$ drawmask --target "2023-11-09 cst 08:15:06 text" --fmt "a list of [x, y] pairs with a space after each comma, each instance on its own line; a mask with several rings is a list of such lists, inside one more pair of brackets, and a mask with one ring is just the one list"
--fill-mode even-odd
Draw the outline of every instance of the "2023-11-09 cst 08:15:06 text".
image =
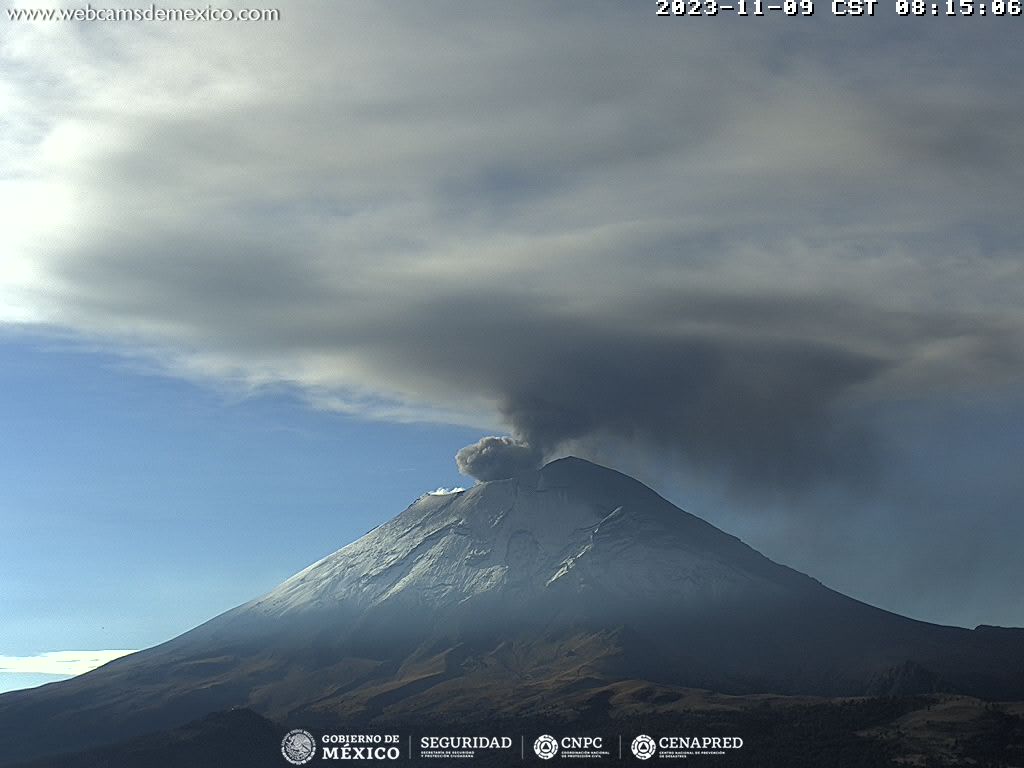
[[[898, 16], [959, 16], [970, 17], [1003, 16], [1020, 17], [1022, 13], [1022, 0], [943, 0], [937, 3], [926, 0], [891, 0], [883, 5], [880, 0], [829, 0], [827, 7], [833, 16], [880, 16], [881, 8], [892, 8]], [[669, 17], [702, 16], [714, 16], [729, 13], [739, 16], [763, 16], [767, 15], [810, 16], [815, 13], [815, 0], [734, 0], [725, 3], [718, 0], [656, 0], [656, 15]]]

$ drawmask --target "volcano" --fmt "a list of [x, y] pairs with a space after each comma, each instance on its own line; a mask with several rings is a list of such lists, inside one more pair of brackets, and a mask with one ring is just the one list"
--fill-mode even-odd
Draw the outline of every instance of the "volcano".
[[723, 693], [846, 696], [949, 692], [991, 699], [1024, 699], [1024, 630], [982, 626], [972, 630], [918, 622], [859, 602], [766, 558], [736, 538], [677, 508], [635, 479], [580, 459], [566, 458], [510, 479], [480, 484], [464, 492], [423, 496], [398, 516], [289, 579], [270, 592], [164, 644], [123, 658], [75, 679], [0, 696], [0, 764], [12, 764], [59, 752], [92, 747], [183, 724], [212, 713], [242, 707], [281, 723], [337, 722], [374, 724], [420, 717], [465, 721], [490, 717], [573, 716], [595, 691], [706, 689]]

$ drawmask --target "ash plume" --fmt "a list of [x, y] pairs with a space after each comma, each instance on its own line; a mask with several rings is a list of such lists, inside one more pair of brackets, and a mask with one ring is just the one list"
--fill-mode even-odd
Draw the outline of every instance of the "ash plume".
[[531, 445], [516, 440], [512, 437], [488, 436], [459, 450], [456, 455], [456, 461], [460, 472], [482, 481], [505, 479], [537, 467], [542, 457]]

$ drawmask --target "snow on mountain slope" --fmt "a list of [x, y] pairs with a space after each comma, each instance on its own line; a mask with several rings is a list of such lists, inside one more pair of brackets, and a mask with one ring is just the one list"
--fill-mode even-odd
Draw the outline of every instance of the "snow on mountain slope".
[[566, 587], [576, 591], [596, 588], [622, 595], [644, 592], [648, 597], [670, 592], [674, 599], [699, 593], [714, 598], [761, 583], [766, 589], [777, 582], [794, 582], [790, 575], [732, 537], [675, 507], [638, 482], [604, 469], [595, 475], [606, 480], [604, 490], [591, 487], [594, 465], [570, 457], [512, 479], [481, 484], [461, 493], [423, 496], [400, 515], [292, 577], [269, 594], [247, 605], [247, 610], [275, 617], [342, 604], [363, 610], [392, 601], [408, 601], [430, 609], [456, 605], [480, 595]]

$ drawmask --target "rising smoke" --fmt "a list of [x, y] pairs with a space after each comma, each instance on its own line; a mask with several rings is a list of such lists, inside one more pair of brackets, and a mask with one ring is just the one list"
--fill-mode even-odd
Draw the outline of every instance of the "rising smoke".
[[489, 436], [459, 450], [455, 457], [460, 472], [482, 481], [505, 479], [536, 467], [542, 457], [532, 446], [509, 437]]

